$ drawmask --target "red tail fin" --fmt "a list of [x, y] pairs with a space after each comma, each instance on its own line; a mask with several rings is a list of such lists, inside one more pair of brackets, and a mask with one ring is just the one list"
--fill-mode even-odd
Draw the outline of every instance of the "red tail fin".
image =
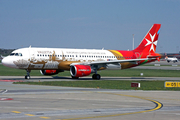
[[154, 53], [156, 51], [156, 47], [159, 34], [160, 30], [161, 24], [154, 24], [148, 32], [144, 38], [141, 42], [139, 46], [135, 49], [134, 50], [135, 52], [139, 52]]

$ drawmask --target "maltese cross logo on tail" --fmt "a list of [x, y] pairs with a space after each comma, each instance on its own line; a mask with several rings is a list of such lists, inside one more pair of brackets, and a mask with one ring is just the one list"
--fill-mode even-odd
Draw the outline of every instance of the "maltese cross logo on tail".
[[145, 38], [147, 42], [147, 44], [145, 46], [151, 45], [149, 52], [152, 50], [155, 52], [157, 43], [157, 39], [155, 42], [154, 39], [156, 35], [156, 33], [152, 36], [149, 32], [150, 38], [150, 40], [149, 40], [146, 38]]
[[161, 24], [154, 24], [143, 39], [142, 41], [136, 49], [134, 49], [135, 52], [139, 52], [150, 53], [154, 53], [156, 50], [158, 38], [160, 30]]

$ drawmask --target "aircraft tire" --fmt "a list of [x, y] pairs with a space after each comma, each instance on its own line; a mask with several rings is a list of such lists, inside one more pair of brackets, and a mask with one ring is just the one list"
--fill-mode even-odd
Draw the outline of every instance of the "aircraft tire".
[[70, 76], [73, 78], [71, 79], [79, 79], [79, 77]]
[[100, 80], [101, 76], [98, 74], [93, 74], [92, 79]]
[[30, 76], [26, 75], [25, 78], [26, 79], [30, 79]]

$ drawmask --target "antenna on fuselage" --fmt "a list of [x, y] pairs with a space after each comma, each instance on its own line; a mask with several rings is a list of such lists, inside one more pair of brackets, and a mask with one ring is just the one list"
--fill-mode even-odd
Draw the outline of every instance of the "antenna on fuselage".
[[31, 45], [28, 47], [31, 48]]

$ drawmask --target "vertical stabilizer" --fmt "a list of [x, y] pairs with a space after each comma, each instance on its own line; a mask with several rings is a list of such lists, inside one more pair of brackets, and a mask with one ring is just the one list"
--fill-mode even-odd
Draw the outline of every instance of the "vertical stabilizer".
[[133, 50], [136, 52], [141, 52], [150, 53], [154, 53], [156, 50], [157, 43], [160, 30], [161, 24], [154, 24], [143, 39], [139, 45], [136, 49]]

